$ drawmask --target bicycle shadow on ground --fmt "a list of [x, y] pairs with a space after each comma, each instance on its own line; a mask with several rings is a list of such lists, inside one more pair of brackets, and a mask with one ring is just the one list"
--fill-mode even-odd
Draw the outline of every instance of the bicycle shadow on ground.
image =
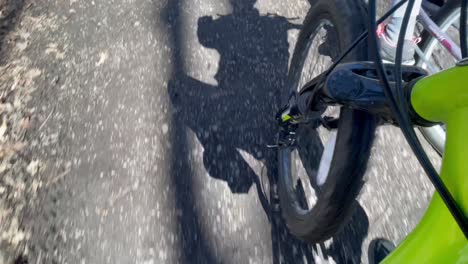
[[10, 31], [12, 31], [17, 23], [22, 12], [27, 2], [24, 0], [4, 0], [0, 2], [0, 14], [1, 12], [0, 21], [0, 65], [3, 65], [7, 56], [6, 52], [8, 51], [9, 40], [6, 38]]
[[[275, 142], [276, 132], [274, 115], [279, 105], [281, 96], [284, 92], [288, 69], [289, 47], [287, 31], [298, 27], [286, 18], [273, 15], [262, 15], [254, 8], [255, 0], [236, 1], [232, 0], [233, 13], [219, 18], [199, 17], [197, 34], [200, 42], [205, 47], [217, 50], [221, 56], [215, 78], [218, 85], [211, 85], [195, 79], [176, 69], [168, 88], [174, 110], [174, 117], [177, 133], [183, 134], [180, 130], [192, 130], [203, 148], [203, 165], [210, 176], [227, 183], [232, 193], [246, 193], [252, 188], [256, 189], [261, 203], [271, 222], [272, 251], [274, 263], [313, 263], [318, 250], [333, 258], [336, 263], [360, 263], [362, 241], [367, 234], [368, 224], [367, 217], [363, 209], [359, 207], [348, 226], [334, 238], [332, 244], [327, 247], [313, 246], [300, 241], [289, 234], [279, 213], [269, 209], [269, 193], [265, 193], [264, 182], [273, 182], [276, 174], [276, 150], [265, 147]], [[253, 160], [257, 160], [265, 170], [259, 176], [246, 160], [246, 154]], [[184, 157], [188, 147], [175, 145], [173, 157]], [[174, 173], [184, 175], [179, 167]]]

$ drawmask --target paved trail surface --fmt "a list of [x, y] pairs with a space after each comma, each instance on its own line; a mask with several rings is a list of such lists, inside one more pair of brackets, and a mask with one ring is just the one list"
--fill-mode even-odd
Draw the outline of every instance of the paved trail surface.
[[[33, 117], [35, 132], [31, 132], [32, 158], [39, 161], [41, 169], [37, 176], [41, 183], [33, 200], [23, 208], [20, 223], [26, 234], [19, 242], [28, 248], [24, 256], [31, 263], [328, 263], [356, 263], [366, 261], [369, 242], [376, 237], [386, 237], [398, 243], [412, 229], [423, 213], [432, 190], [399, 131], [391, 127], [380, 128], [366, 177], [368, 182], [360, 197], [360, 205], [348, 227], [330, 241], [321, 246], [306, 245], [288, 235], [279, 214], [265, 212], [261, 185], [267, 173], [273, 171], [275, 152], [264, 146], [273, 142], [272, 119], [286, 76], [289, 57], [298, 33], [295, 24], [300, 25], [310, 5], [302, 0], [280, 1], [260, 0], [253, 6], [246, 1], [212, 0], [40, 0], [25, 9], [13, 31], [26, 39], [27, 47], [15, 51], [17, 58], [27, 59], [29, 67], [40, 71], [34, 82]], [[4, 258], [12, 259], [6, 252]]]

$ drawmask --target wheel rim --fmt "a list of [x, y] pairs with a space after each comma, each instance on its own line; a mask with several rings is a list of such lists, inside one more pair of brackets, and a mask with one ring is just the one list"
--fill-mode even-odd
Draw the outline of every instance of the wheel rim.
[[329, 139], [326, 144], [320, 161], [319, 168], [316, 179], [317, 179], [317, 184], [318, 186], [322, 186], [325, 184], [331, 165], [332, 158], [336, 143], [337, 133], [336, 131], [332, 131]]
[[[313, 208], [320, 196], [321, 189], [326, 182], [332, 159], [336, 140], [336, 129], [331, 130], [311, 123], [301, 125], [296, 132], [297, 146], [280, 149], [281, 153], [284, 171], [282, 173], [286, 184], [290, 190], [295, 196], [295, 208], [298, 214], [306, 214]], [[336, 47], [337, 34], [334, 26], [329, 20], [323, 19], [309, 37], [306, 46], [304, 58], [300, 65], [303, 65], [302, 71], [296, 79], [291, 89], [299, 92], [300, 88], [306, 83], [327, 69], [332, 63], [332, 58], [336, 58], [339, 53]], [[328, 107], [321, 117], [326, 117], [338, 119], [340, 111], [339, 107]], [[336, 48], [328, 48], [326, 43], [333, 43]]]

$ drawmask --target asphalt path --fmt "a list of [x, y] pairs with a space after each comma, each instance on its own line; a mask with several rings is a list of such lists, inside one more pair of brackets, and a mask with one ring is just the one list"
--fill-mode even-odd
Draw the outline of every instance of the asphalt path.
[[25, 208], [21, 224], [28, 234], [24, 242], [24, 257], [31, 263], [353, 263], [367, 262], [368, 244], [375, 238], [384, 237], [398, 243], [412, 230], [422, 215], [432, 194], [432, 188], [398, 129], [390, 126], [379, 127], [366, 176], [366, 184], [359, 198], [360, 204], [349, 224], [340, 233], [322, 245], [306, 244], [289, 235], [278, 212], [266, 210], [267, 198], [264, 191], [265, 175], [274, 171], [275, 150], [265, 147], [274, 142], [274, 116], [285, 81], [289, 61], [300, 26], [310, 6], [308, 1], [300, 0], [277, 1], [259, 0], [251, 5], [248, 0], [39, 0], [23, 12], [24, 23], [19, 23], [15, 30], [28, 32], [29, 44], [22, 54], [42, 73], [36, 79], [37, 89], [33, 103], [38, 131], [30, 135], [32, 141], [37, 140], [32, 154], [44, 165], [40, 175], [42, 184], [36, 201]]

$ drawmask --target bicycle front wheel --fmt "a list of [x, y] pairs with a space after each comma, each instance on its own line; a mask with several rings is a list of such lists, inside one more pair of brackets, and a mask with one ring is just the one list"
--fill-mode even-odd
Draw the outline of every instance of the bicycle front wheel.
[[[317, 127], [318, 121], [299, 125], [296, 131], [296, 145], [279, 148], [279, 182], [278, 187], [281, 210], [287, 226], [292, 234], [304, 240], [315, 243], [326, 240], [332, 236], [346, 223], [356, 204], [356, 198], [363, 184], [363, 176], [369, 156], [376, 123], [375, 118], [370, 114], [344, 107], [330, 106], [322, 113], [322, 120], [330, 120]], [[343, 50], [365, 30], [366, 13], [364, 7], [357, 1], [333, 0], [319, 0], [311, 8], [298, 39], [293, 56], [289, 73], [288, 84], [289, 92], [300, 91], [303, 85], [327, 69]], [[364, 43], [347, 57], [347, 61], [365, 60], [368, 56]]]

